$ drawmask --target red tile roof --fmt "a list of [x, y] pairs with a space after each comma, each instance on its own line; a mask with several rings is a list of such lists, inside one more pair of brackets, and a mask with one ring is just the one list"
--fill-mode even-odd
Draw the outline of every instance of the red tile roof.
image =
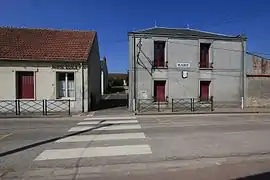
[[23, 60], [46, 61], [53, 61], [57, 60], [62, 61], [86, 61], [88, 57], [89, 51], [96, 36], [96, 32], [90, 31], [75, 31], [59, 30], [39, 29], [35, 29], [13, 28], [0, 27], [0, 60]]

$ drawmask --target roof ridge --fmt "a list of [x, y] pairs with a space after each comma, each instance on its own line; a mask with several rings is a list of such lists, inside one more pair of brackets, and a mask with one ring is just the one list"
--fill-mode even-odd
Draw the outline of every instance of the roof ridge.
[[211, 34], [223, 36], [232, 37], [239, 36], [237, 35], [230, 35], [219, 33], [206, 31], [200, 30], [199, 29], [187, 28], [187, 30], [191, 30], [199, 32]]
[[158, 28], [164, 28], [168, 29], [181, 30], [188, 30], [200, 32], [205, 33], [217, 35], [225, 36], [230, 37], [234, 37], [238, 35], [228, 35], [220, 33], [206, 31], [192, 28], [184, 28], [186, 27], [180, 28], [166, 27], [155, 27]]
[[7, 26], [0, 26], [0, 29], [11, 29], [26, 30], [37, 30], [52, 31], [68, 32], [92, 32], [96, 33], [98, 31], [92, 30], [88, 30], [72, 29], [62, 29], [46, 28], [39, 28], [23, 27]]

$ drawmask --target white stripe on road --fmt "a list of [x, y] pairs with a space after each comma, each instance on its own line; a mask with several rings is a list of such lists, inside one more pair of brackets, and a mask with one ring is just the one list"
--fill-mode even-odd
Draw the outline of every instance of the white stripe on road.
[[107, 100], [108, 100], [111, 95], [106, 95], [108, 96], [104, 99]]
[[123, 133], [119, 134], [111, 134], [93, 135], [84, 135], [74, 136], [66, 138], [56, 141], [57, 142], [77, 142], [94, 141], [111, 140], [116, 140], [133, 139], [144, 139], [145, 137], [144, 133]]
[[128, 119], [126, 120], [131, 119], [136, 119], [136, 117], [132, 116], [117, 116], [115, 117], [96, 117], [86, 118], [83, 120], [123, 120]]
[[150, 154], [152, 153], [151, 149], [149, 145], [128, 145], [126, 146], [121, 146], [101, 147], [80, 148], [68, 149], [47, 150], [46, 150], [39, 155], [35, 160], [36, 161], [44, 160], [63, 159], [80, 158], [101, 157], [113, 156], [134, 155]]
[[[97, 128], [99, 129], [94, 129], [94, 131], [99, 130], [128, 130], [137, 129], [141, 129], [141, 126], [138, 124], [134, 124], [136, 125], [114, 125], [105, 127]], [[74, 127], [69, 130], [69, 132], [78, 131], [83, 131], [94, 127], [96, 126], [83, 126], [79, 127]]]
[[100, 124], [98, 123], [103, 124], [113, 124], [128, 123], [138, 123], [138, 120], [120, 120], [118, 121], [102, 121], [104, 122], [98, 121], [90, 121], [80, 122], [76, 125], [91, 125]]

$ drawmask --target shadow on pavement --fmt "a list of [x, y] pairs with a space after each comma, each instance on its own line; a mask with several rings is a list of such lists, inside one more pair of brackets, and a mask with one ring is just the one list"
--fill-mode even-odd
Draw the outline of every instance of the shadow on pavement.
[[128, 107], [128, 95], [126, 94], [110, 94], [112, 95], [107, 95], [106, 97], [101, 99], [98, 110], [109, 109], [119, 107]]
[[265, 172], [267, 173], [263, 173], [249, 176], [245, 177], [237, 178], [234, 180], [270, 180], [270, 172]]

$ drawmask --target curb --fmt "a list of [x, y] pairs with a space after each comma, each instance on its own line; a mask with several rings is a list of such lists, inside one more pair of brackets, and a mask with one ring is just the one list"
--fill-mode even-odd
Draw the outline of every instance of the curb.
[[208, 114], [208, 115], [217, 114], [217, 115], [220, 114], [257, 114], [270, 113], [270, 111], [263, 112], [259, 111], [246, 111], [232, 112], [226, 111], [224, 112], [189, 112], [191, 113], [186, 112], [182, 113], [178, 112], [165, 112], [149, 113], [134, 113], [137, 117], [138, 115], [141, 116], [146, 116], [151, 115], [149, 116], [158, 115], [156, 116], [161, 115], [193, 115]]
[[18, 119], [33, 118], [60, 118], [69, 117], [73, 117], [73, 115], [31, 115], [33, 116], [29, 115], [7, 115], [5, 116], [0, 116], [0, 119], [12, 119], [10, 118], [14, 119]]

